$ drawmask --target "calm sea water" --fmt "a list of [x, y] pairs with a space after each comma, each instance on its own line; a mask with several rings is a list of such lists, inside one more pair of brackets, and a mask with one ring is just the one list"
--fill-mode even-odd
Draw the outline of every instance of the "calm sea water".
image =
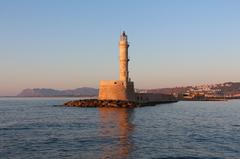
[[223, 158], [227, 158], [231, 159], [240, 158], [240, 100], [225, 101], [219, 102], [181, 102], [170, 104], [165, 104], [152, 107], [147, 107], [131, 109], [87, 108], [61, 107], [52, 105], [58, 105], [73, 99], [61, 98], [0, 98], [0, 158], [29, 159], [34, 158], [41, 159], [54, 158], [63, 159], [67, 158], [72, 159], [77, 159], [81, 158], [85, 159], [112, 158], [116, 159], [129, 158], [135, 158], [139, 159], [146, 158], [171, 158], [175, 159], [180, 158], [192, 158], [196, 159], [207, 158], [219, 159]]

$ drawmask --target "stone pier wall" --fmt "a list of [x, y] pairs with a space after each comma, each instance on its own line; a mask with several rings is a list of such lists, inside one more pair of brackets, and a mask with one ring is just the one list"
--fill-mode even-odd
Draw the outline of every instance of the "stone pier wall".
[[136, 98], [136, 102], [142, 103], [155, 102], [166, 102], [177, 101], [177, 100], [173, 95], [167, 94], [151, 93], [137, 93], [135, 94]]

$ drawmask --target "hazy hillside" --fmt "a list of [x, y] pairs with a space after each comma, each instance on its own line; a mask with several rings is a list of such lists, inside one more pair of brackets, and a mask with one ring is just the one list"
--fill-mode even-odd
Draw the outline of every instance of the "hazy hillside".
[[146, 91], [146, 92], [151, 93], [157, 93], [168, 94], [177, 93], [177, 94], [186, 92], [189, 88], [190, 87], [175, 87], [173, 88], [166, 88], [152, 89]]
[[138, 92], [158, 93], [169, 94], [174, 94], [172, 93], [178, 94], [182, 94], [189, 91], [196, 90], [204, 92], [207, 91], [214, 91], [221, 94], [230, 94], [239, 93], [240, 91], [240, 82], [225, 82], [227, 83], [215, 84], [202, 85], [196, 86], [192, 86], [180, 87], [166, 88], [152, 89], [138, 90]]
[[23, 97], [63, 97], [78, 96], [76, 97], [82, 96], [80, 97], [89, 96], [97, 96], [98, 94], [98, 89], [86, 87], [81, 87], [83, 88], [79, 88], [71, 90], [59, 90], [44, 88], [25, 89], [20, 93], [16, 96]]

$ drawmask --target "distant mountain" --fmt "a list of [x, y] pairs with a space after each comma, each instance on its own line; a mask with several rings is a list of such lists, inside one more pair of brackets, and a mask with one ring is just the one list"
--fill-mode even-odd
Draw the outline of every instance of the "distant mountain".
[[71, 90], [58, 90], [46, 88], [39, 88], [29, 89], [25, 89], [20, 93], [16, 96], [23, 97], [81, 97], [94, 96], [98, 96], [98, 89], [87, 87], [81, 87], [83, 88], [79, 88]]

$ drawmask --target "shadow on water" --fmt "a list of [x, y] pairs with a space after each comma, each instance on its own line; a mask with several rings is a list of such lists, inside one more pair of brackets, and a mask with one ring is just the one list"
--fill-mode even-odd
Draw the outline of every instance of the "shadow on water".
[[[102, 146], [101, 144], [102, 152], [99, 158], [126, 158], [130, 155], [132, 150], [133, 150], [133, 143], [131, 140], [131, 134], [132, 134], [134, 130], [134, 126], [131, 121], [132, 121], [133, 115], [133, 109], [127, 109], [121, 108], [123, 109], [115, 108], [99, 108], [99, 113], [101, 125], [100, 130], [100, 135], [104, 138], [105, 142]], [[111, 144], [108, 143], [111, 142]]]

